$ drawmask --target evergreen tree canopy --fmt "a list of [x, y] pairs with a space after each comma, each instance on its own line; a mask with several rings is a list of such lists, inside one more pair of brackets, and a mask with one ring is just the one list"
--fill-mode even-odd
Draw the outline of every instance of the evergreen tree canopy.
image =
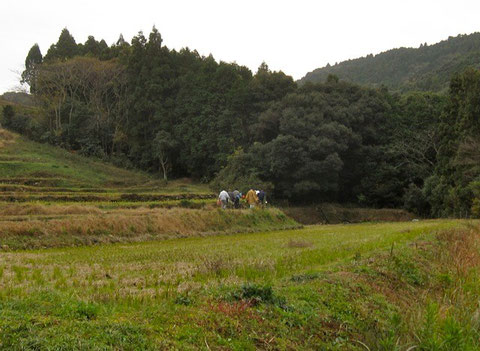
[[34, 94], [35, 88], [35, 70], [36, 66], [42, 63], [43, 58], [38, 44], [34, 44], [28, 53], [25, 62], [25, 69], [22, 73], [21, 79], [21, 83], [27, 83], [30, 87], [30, 92]]

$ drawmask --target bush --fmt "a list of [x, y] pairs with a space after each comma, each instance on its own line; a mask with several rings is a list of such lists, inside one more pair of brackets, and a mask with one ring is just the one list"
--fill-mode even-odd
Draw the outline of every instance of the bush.
[[471, 183], [470, 186], [474, 195], [472, 202], [471, 212], [473, 217], [480, 218], [480, 181], [476, 181]]
[[92, 320], [96, 318], [99, 312], [99, 308], [98, 305], [86, 302], [79, 301], [73, 310], [73, 312], [74, 316], [80, 319], [83, 319]]
[[283, 309], [287, 309], [285, 298], [276, 295], [273, 290], [271, 286], [265, 285], [260, 285], [252, 283], [246, 283], [238, 289], [231, 294], [232, 298], [236, 300], [249, 300], [252, 304], [257, 305], [264, 303], [267, 304], [275, 305]]

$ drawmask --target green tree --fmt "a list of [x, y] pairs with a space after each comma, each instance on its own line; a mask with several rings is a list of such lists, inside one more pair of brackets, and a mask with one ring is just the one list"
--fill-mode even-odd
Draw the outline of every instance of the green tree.
[[280, 100], [271, 102], [269, 108], [259, 116], [255, 129], [257, 139], [260, 143], [247, 151], [251, 153], [257, 153], [262, 155], [260, 163], [256, 164], [256, 171], [262, 179], [272, 181], [277, 196], [303, 201], [352, 201], [362, 192], [362, 181], [375, 165], [374, 153], [387, 142], [382, 133], [389, 107], [385, 97], [380, 93], [343, 82], [332, 81], [316, 85], [310, 84], [285, 95]]
[[66, 59], [71, 58], [79, 54], [80, 54], [79, 49], [74, 38], [70, 33], [66, 27], [62, 31], [56, 44], [52, 44], [47, 52], [44, 59], [47, 61], [51, 61], [56, 59], [60, 59], [62, 60]]
[[158, 161], [162, 170], [164, 180], [167, 181], [167, 174], [170, 170], [172, 164], [171, 161], [172, 154], [177, 145], [176, 141], [171, 134], [162, 130], [157, 133], [153, 142], [153, 152], [154, 156]]
[[449, 100], [439, 125], [440, 135], [440, 145], [438, 151], [438, 160], [434, 175], [429, 179], [428, 184], [425, 188], [425, 192], [432, 207], [433, 214], [437, 216], [445, 215], [466, 216], [470, 214], [474, 199], [473, 184], [480, 179], [480, 167], [476, 161], [480, 158], [476, 141], [480, 139], [480, 71], [473, 69], [467, 69], [464, 73], [458, 74], [452, 78], [450, 86]]
[[90, 55], [94, 57], [99, 57], [101, 52], [101, 49], [98, 41], [95, 40], [94, 36], [88, 36], [87, 40], [83, 46], [83, 54], [86, 55]]
[[38, 65], [42, 63], [43, 58], [38, 44], [34, 44], [29, 51], [25, 60], [25, 69], [22, 73], [21, 78], [21, 83], [27, 83], [30, 87], [30, 92], [33, 93], [35, 92], [36, 82], [36, 69]]

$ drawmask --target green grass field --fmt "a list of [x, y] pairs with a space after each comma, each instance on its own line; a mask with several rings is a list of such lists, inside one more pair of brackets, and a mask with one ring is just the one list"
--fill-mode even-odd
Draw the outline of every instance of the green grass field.
[[[473, 229], [478, 223], [442, 220], [436, 221], [374, 224], [310, 226], [304, 229], [169, 240], [130, 244], [114, 244], [90, 247], [21, 251], [0, 254], [0, 347], [4, 349], [125, 350], [159, 349], [196, 350], [308, 350], [312, 349], [337, 350], [404, 350], [414, 345], [423, 350], [420, 346], [429, 342], [447, 343], [443, 338], [443, 320], [456, 310], [452, 299], [448, 311], [439, 311], [435, 301], [438, 292], [442, 302], [450, 288], [463, 289], [458, 271], [444, 263], [454, 259], [437, 255], [446, 249], [439, 233]], [[468, 350], [479, 346], [478, 339], [468, 339], [474, 331], [465, 329], [471, 325], [460, 319], [451, 320], [452, 333], [459, 332], [458, 338]], [[475, 280], [467, 280], [471, 292], [480, 290], [477, 268], [473, 274]], [[426, 318], [444, 318], [433, 322], [431, 331], [423, 327]], [[470, 308], [464, 298], [462, 308]], [[423, 333], [415, 340], [414, 332]]]

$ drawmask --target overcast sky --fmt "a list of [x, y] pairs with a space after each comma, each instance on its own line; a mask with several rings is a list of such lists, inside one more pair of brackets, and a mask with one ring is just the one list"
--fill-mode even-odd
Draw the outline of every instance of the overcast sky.
[[72, 0], [1, 0], [0, 5], [2, 15], [0, 21], [0, 94], [19, 86], [19, 73], [23, 70], [25, 57], [33, 44], [38, 43], [43, 55], [51, 44], [57, 41], [62, 29], [66, 26], [77, 42], [85, 42], [89, 34], [99, 40], [104, 38], [109, 45], [116, 42], [121, 32], [128, 41], [141, 30], [148, 36], [153, 24], [158, 28], [167, 47], [178, 49], [187, 46], [203, 55], [213, 54], [216, 59], [248, 66], [253, 72], [264, 61], [274, 70], [281, 70], [297, 79], [313, 69], [345, 60], [404, 46], [417, 47], [422, 43], [432, 44], [459, 34], [469, 34], [480, 30], [480, 0], [405, 0], [401, 1], [379, 0], [357, 0], [315, 1], [299, 0], [285, 1], [247, 0], [239, 1], [217, 0], [126, 1], [120, 0]]

